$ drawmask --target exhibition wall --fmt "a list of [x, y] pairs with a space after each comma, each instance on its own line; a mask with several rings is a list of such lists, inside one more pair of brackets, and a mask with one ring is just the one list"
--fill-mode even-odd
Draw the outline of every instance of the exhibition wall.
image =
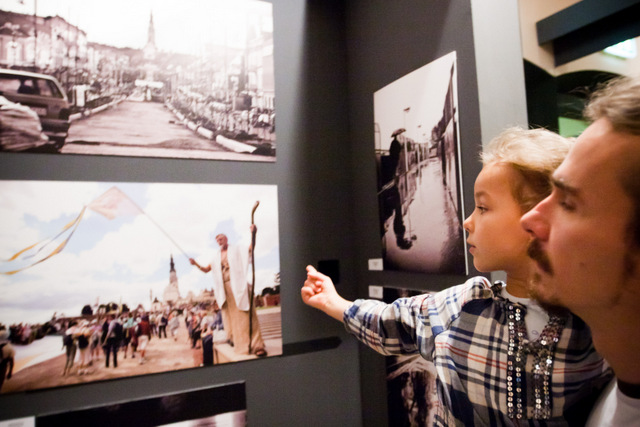
[[[343, 3], [339, 1], [315, 4], [286, 0], [273, 2], [275, 73], [278, 113], [278, 160], [272, 163], [43, 154], [27, 153], [0, 153], [0, 177], [4, 180], [40, 180], [177, 183], [267, 184], [278, 186], [279, 217], [285, 219], [280, 227], [281, 291], [283, 355], [259, 360], [61, 388], [0, 396], [0, 418], [5, 419], [47, 414], [143, 398], [149, 395], [177, 393], [213, 385], [245, 381], [247, 420], [250, 425], [299, 425], [314, 420], [319, 425], [357, 425], [361, 422], [357, 343], [347, 337], [341, 324], [323, 319], [300, 302], [299, 289], [305, 277], [304, 265], [324, 259], [340, 259], [345, 283], [353, 283], [352, 252], [350, 225], [342, 220], [349, 212], [349, 168], [343, 152], [348, 132], [346, 97], [345, 55], [342, 14]], [[338, 336], [341, 344], [325, 350], [314, 340]]]

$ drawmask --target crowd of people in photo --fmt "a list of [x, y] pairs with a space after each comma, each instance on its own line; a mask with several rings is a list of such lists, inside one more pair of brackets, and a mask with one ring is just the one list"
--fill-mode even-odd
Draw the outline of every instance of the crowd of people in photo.
[[[0, 365], [2, 377], [1, 388], [3, 380], [12, 378], [17, 346], [25, 346], [44, 336], [40, 331], [48, 331], [45, 335], [60, 336], [65, 359], [62, 376], [81, 375], [90, 375], [101, 369], [117, 369], [119, 359], [135, 359], [141, 365], [148, 362], [147, 353], [149, 343], [152, 339], [185, 340], [185, 348], [189, 358], [193, 358], [192, 351], [203, 353], [194, 360], [201, 360], [200, 365], [213, 365], [213, 349], [214, 333], [216, 341], [227, 342], [220, 309], [214, 301], [213, 306], [173, 309], [167, 308], [161, 311], [148, 311], [138, 310], [121, 312], [114, 310], [102, 315], [93, 315], [76, 318], [58, 318], [44, 325], [16, 324], [8, 326], [0, 324], [0, 351], [3, 357]], [[178, 332], [182, 329], [186, 331], [186, 335]]]
[[183, 317], [187, 336], [187, 343], [191, 349], [202, 349], [203, 364], [213, 364], [213, 335], [215, 331], [224, 331], [220, 310], [214, 305], [215, 309], [201, 310], [196, 308], [191, 310], [167, 310], [160, 312], [127, 312], [119, 314], [108, 314], [104, 320], [71, 320], [61, 336], [66, 355], [66, 362], [62, 375], [81, 375], [88, 374], [99, 365], [98, 361], [104, 359], [104, 368], [118, 368], [118, 355], [123, 359], [136, 358], [141, 365], [147, 362], [147, 347], [151, 339], [172, 339], [178, 342], [178, 332], [181, 327], [181, 317]]
[[[10, 336], [9, 338], [12, 343], [17, 344], [29, 344], [36, 340], [41, 338], [48, 334], [57, 331], [57, 325], [54, 323], [47, 322], [43, 324], [37, 323], [26, 323], [22, 322], [10, 325], [8, 329]], [[6, 329], [6, 326], [0, 325], [0, 329]]]
[[250, 107], [233, 109], [231, 104], [218, 99], [212, 96], [204, 96], [198, 93], [178, 89], [172, 96], [170, 103], [179, 113], [189, 120], [213, 132], [221, 132], [225, 131], [236, 134], [237, 137], [243, 137], [247, 139], [256, 139], [267, 141], [274, 138], [275, 126], [275, 110], [267, 108]]

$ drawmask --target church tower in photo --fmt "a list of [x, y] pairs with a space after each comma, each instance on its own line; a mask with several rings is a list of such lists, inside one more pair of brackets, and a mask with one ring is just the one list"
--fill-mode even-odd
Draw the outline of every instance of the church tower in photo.
[[165, 289], [163, 295], [163, 301], [166, 303], [175, 303], [180, 300], [180, 295], [179, 291], [177, 274], [175, 268], [174, 260], [171, 254], [170, 262], [169, 283]]
[[155, 37], [155, 30], [154, 26], [153, 15], [150, 11], [150, 17], [148, 29], [148, 33], [147, 42], [143, 50], [145, 60], [154, 60], [156, 56], [157, 51]]

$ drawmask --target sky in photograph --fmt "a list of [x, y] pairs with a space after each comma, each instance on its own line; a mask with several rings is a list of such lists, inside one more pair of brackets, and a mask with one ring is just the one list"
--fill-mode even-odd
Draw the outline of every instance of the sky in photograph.
[[[430, 139], [432, 129], [442, 117], [445, 97], [448, 89], [452, 66], [456, 64], [456, 52], [454, 51], [408, 74], [380, 89], [374, 93], [374, 121], [378, 126], [380, 132], [376, 139], [376, 149], [388, 149], [392, 140], [391, 134], [397, 129], [406, 128], [405, 136], [422, 143]], [[454, 69], [454, 94], [457, 93], [456, 73]]]
[[[191, 291], [197, 296], [203, 289], [213, 289], [213, 277], [190, 265], [188, 258], [193, 257], [203, 266], [209, 265], [218, 246], [214, 237], [220, 233], [227, 234], [230, 244], [250, 245], [251, 212], [257, 202], [254, 220], [258, 229], [256, 237], [256, 294], [275, 284], [275, 275], [280, 271], [277, 196], [277, 187], [272, 185], [63, 182], [59, 181], [0, 181], [0, 272], [13, 271], [18, 261], [7, 262], [10, 257], [29, 246], [57, 235], [81, 213], [83, 206], [89, 205], [113, 186], [121, 190], [142, 213], [135, 213], [136, 209], [123, 210], [112, 220], [88, 208], [66, 246], [60, 253], [32, 267], [12, 275], [0, 274], [0, 323], [9, 324], [16, 322], [41, 323], [51, 319], [52, 314], [79, 315], [83, 306], [110, 302], [125, 303], [132, 309], [140, 303], [148, 310], [152, 298], [162, 299], [164, 290], [169, 283], [170, 255], [174, 258], [181, 297]], [[20, 266], [30, 265], [24, 260]], [[251, 280], [251, 266], [247, 277]]]
[[272, 26], [272, 6], [269, 2], [248, 0], [55, 0], [0, 0], [0, 9], [32, 15], [35, 9], [37, 16], [59, 16], [86, 32], [88, 41], [100, 43], [118, 47], [143, 48], [147, 41], [150, 17], [152, 13], [157, 47], [160, 51], [179, 53], [200, 54], [205, 45], [211, 43], [221, 46], [243, 43], [244, 29], [251, 24], [247, 19], [254, 20], [261, 16], [261, 26]]

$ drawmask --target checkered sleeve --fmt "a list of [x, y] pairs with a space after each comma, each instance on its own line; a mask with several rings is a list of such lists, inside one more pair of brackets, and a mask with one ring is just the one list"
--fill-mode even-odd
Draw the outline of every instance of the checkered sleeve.
[[409, 298], [401, 298], [389, 304], [374, 300], [357, 299], [345, 312], [343, 319], [347, 331], [355, 336], [363, 343], [381, 354], [390, 355], [420, 353], [430, 360], [433, 347], [433, 337], [444, 331], [453, 320], [459, 316], [461, 309], [468, 300], [478, 297], [479, 293], [487, 290], [485, 278], [474, 278], [465, 283], [434, 294], [424, 294]]

